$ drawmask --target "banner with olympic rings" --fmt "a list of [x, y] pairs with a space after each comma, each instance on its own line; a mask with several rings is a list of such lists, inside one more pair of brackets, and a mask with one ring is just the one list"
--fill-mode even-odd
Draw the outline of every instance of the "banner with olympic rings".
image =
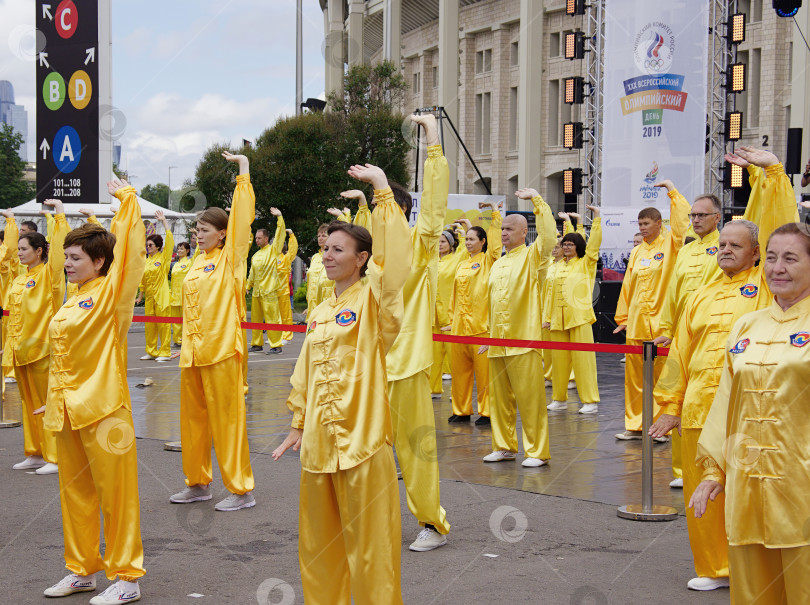
[[613, 213], [613, 220], [603, 221], [602, 261], [618, 274], [624, 270], [619, 259], [629, 256], [636, 227], [635, 219], [640, 209], [653, 206], [659, 209], [665, 218], [669, 216], [669, 199], [664, 189], [653, 187], [658, 182], [668, 178], [690, 202], [704, 191], [704, 163], [706, 128], [708, 66], [711, 62], [708, 45], [709, 4], [703, 0], [605, 0], [605, 24], [603, 128], [601, 204], [604, 212]]

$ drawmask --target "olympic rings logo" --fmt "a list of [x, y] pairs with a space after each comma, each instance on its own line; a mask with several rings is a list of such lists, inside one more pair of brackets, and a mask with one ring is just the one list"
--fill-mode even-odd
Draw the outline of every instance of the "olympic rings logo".
[[660, 59], [646, 59], [644, 62], [644, 67], [651, 69], [661, 69], [664, 67], [665, 61], [659, 58]]

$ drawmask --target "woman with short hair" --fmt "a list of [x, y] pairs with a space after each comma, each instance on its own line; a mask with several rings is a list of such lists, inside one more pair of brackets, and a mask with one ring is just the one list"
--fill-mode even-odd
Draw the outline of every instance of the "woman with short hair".
[[[177, 245], [177, 259], [171, 269], [171, 287], [170, 304], [172, 317], [182, 318], [182, 285], [196, 257], [200, 253], [198, 248], [192, 256], [191, 254], [191, 245], [187, 242], [182, 242]], [[182, 344], [182, 323], [178, 324], [174, 324], [172, 332], [173, 342], [177, 345]]]
[[[165, 232], [165, 239], [156, 233], [146, 237], [147, 258], [136, 304], [145, 299], [144, 309], [147, 316], [167, 317], [171, 310], [171, 294], [169, 289], [168, 278], [174, 245], [174, 238], [164, 214], [161, 210], [156, 210], [155, 217], [162, 222]], [[146, 353], [140, 360], [155, 360], [162, 363], [171, 359], [171, 328], [169, 323], [145, 323]]]

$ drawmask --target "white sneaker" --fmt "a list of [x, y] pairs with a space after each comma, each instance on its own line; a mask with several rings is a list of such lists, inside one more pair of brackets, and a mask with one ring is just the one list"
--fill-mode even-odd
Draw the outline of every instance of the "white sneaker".
[[626, 363], [626, 356], [623, 356], [620, 361], [620, 363]]
[[553, 383], [552, 382], [550, 379], [544, 379], [544, 382], [545, 386], [552, 386]]
[[5, 379], [5, 383], [15, 383], [17, 382], [15, 378], [11, 377], [6, 377]]
[[485, 456], [482, 461], [486, 462], [514, 461], [516, 458], [516, 453], [511, 451], [503, 450], [496, 450]]
[[441, 399], [442, 395], [442, 393], [433, 393], [432, 392], [431, 397], [433, 400], [437, 400]]
[[451, 374], [447, 373], [446, 374], [442, 374], [442, 379], [443, 381], [447, 380], [448, 381], [452, 379], [452, 378]]
[[212, 496], [210, 492], [210, 485], [196, 485], [186, 487], [184, 490], [170, 497], [170, 502], [183, 504], [188, 503], [211, 500]]
[[594, 414], [598, 412], [598, 404], [594, 403], [583, 404], [583, 405], [578, 411], [579, 413], [584, 414]]
[[615, 438], [619, 440], [638, 440], [642, 439], [641, 431], [636, 431], [626, 430], [621, 433], [615, 434]]
[[96, 596], [89, 601], [90, 605], [116, 605], [134, 602], [140, 600], [141, 596], [138, 583], [119, 580], [110, 586], [102, 593]]
[[156, 358], [155, 357], [155, 361], [160, 362], [164, 362], [171, 361], [171, 357], [169, 356], [160, 356]]
[[569, 380], [567, 387], [569, 391], [576, 388], [576, 382], [573, 380]]
[[38, 469], [45, 466], [47, 464], [45, 460], [40, 456], [28, 456], [25, 460], [12, 466], [13, 470], [25, 470]]
[[547, 409], [551, 411], [560, 410], [567, 410], [567, 402], [563, 402], [555, 400], [552, 400], [552, 403], [547, 405]]
[[283, 339], [282, 340], [282, 345], [286, 345], [291, 343], [292, 342], [291, 340]]
[[718, 588], [729, 588], [729, 578], [727, 577], [714, 578], [702, 577], [697, 577], [690, 580], [687, 585], [690, 590], [705, 591], [714, 590]]
[[428, 526], [421, 530], [416, 539], [409, 547], [410, 551], [423, 552], [432, 550], [447, 544], [446, 536], [442, 535], [432, 527]]
[[524, 467], [539, 467], [547, 465], [549, 461], [536, 458], [527, 457], [523, 460], [521, 464]]
[[45, 475], [54, 474], [58, 473], [58, 468], [57, 464], [51, 463], [47, 463], [38, 469], [34, 472], [39, 475]]
[[653, 440], [658, 443], [665, 443], [669, 442], [670, 438], [666, 436], [663, 436], [659, 437], [653, 437]]
[[141, 357], [140, 356], [140, 360], [152, 360], [157, 359], [151, 355], [147, 354]]
[[255, 506], [255, 500], [251, 491], [244, 494], [232, 494], [215, 505], [215, 510], [229, 512], [251, 507]]
[[683, 488], [683, 479], [681, 478], [674, 478], [669, 484], [670, 488]]
[[96, 581], [94, 576], [81, 576], [71, 573], [56, 584], [46, 589], [43, 594], [47, 597], [64, 597], [79, 592], [84, 592], [91, 591], [96, 589]]

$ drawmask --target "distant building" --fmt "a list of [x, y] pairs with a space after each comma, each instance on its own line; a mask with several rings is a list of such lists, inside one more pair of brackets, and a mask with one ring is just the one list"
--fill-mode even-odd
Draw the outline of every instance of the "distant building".
[[113, 162], [120, 170], [121, 164], [121, 147], [120, 143], [113, 143]]
[[0, 123], [4, 123], [10, 125], [14, 131], [19, 132], [23, 137], [23, 144], [18, 151], [19, 155], [23, 160], [28, 161], [28, 113], [22, 105], [16, 105], [15, 101], [13, 85], [8, 81], [0, 81]]

